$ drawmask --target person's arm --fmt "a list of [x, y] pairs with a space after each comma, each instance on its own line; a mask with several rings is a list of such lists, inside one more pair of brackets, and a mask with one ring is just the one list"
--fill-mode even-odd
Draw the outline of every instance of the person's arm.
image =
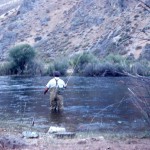
[[63, 88], [66, 88], [67, 86], [67, 85], [64, 81]]
[[46, 94], [51, 86], [51, 79], [47, 84], [44, 91], [44, 96]]
[[49, 88], [46, 87], [44, 91], [44, 96], [46, 94], [49, 89]]
[[67, 86], [67, 84], [65, 84], [64, 87], [65, 89]]

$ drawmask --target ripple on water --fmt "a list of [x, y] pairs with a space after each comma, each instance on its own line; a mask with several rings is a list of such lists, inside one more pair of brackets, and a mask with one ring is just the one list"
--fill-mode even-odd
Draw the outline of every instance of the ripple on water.
[[[22, 121], [26, 124], [31, 124], [33, 116], [35, 120], [35, 127], [44, 129], [51, 125], [62, 125], [69, 129], [80, 130], [135, 130], [142, 130], [147, 128], [146, 122], [143, 121], [143, 117], [139, 114], [138, 110], [134, 107], [132, 101], [126, 101], [120, 104], [119, 102], [125, 97], [128, 97], [129, 95], [126, 85], [119, 82], [120, 78], [86, 78], [74, 77], [69, 81], [67, 89], [64, 92], [64, 104], [65, 108], [63, 113], [58, 113], [54, 114], [50, 112], [49, 107], [49, 94], [43, 95], [44, 86], [45, 86], [50, 77], [0, 77], [0, 118], [10, 121], [14, 121], [18, 122]], [[124, 78], [120, 79], [125, 82], [130, 79]], [[65, 77], [64, 80], [68, 80]]]

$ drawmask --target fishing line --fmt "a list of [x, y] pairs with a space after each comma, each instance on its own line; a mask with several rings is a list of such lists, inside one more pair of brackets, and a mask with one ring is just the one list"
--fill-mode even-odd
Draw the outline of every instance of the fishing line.
[[[82, 51], [80, 55], [79, 55], [77, 60], [73, 68], [73, 70], [69, 77], [68, 78], [67, 83], [66, 81], [66, 85], [67, 85], [73, 74], [75, 69], [77, 66], [79, 59], [80, 61], [81, 56], [83, 56], [84, 51]], [[88, 31], [85, 35], [84, 33], [83, 40], [86, 36], [87, 38], [88, 33]], [[88, 52], [90, 50], [90, 46], [86, 51]]]
[[148, 104], [146, 103], [141, 101], [129, 87], [128, 89], [130, 92], [136, 99], [133, 98], [132, 101], [135, 106], [139, 109], [141, 113], [145, 118], [148, 123], [149, 125], [150, 123], [150, 121], [148, 113], [145, 111], [139, 103], [138, 101], [139, 101], [145, 104], [146, 105]]
[[83, 52], [82, 51], [81, 55], [79, 55], [77, 60], [73, 68], [73, 70], [69, 76], [67, 81], [66, 84], [67, 85], [73, 74], [78, 64], [79, 59], [80, 61], [81, 56], [83, 56]]
[[[117, 109], [121, 104], [122, 103], [125, 101], [129, 101], [129, 99], [125, 99], [125, 96], [122, 100], [116, 103], [109, 105], [101, 110], [97, 113], [95, 114], [98, 114], [94, 116], [91, 121], [91, 124], [93, 122], [97, 115], [101, 113], [104, 113], [102, 112], [109, 110], [107, 109], [113, 107], [118, 104]], [[150, 122], [150, 121], [147, 113], [145, 112], [137, 101], [133, 99], [131, 99], [132, 103], [139, 109], [148, 122], [149, 124]], [[139, 100], [139, 99], [129, 87], [128, 89], [137, 100]]]
[[95, 115], [91, 120], [91, 124], [93, 122], [96, 117], [98, 114], [103, 113], [103, 112], [109, 110], [107, 109], [113, 107], [118, 104], [118, 108], [119, 107], [121, 103], [128, 100], [127, 98], [126, 100], [124, 96], [119, 102], [109, 105], [98, 112], [96, 113], [97, 115]]

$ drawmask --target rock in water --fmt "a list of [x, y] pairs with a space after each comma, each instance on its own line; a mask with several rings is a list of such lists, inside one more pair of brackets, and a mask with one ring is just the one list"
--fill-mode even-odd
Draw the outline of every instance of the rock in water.
[[22, 133], [23, 137], [30, 138], [38, 138], [39, 136], [40, 135], [36, 132], [29, 131], [25, 131]]

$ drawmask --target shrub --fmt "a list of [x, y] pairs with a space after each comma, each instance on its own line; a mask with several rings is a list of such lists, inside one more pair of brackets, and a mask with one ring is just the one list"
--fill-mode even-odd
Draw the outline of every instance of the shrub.
[[85, 69], [86, 65], [91, 64], [98, 62], [98, 58], [96, 58], [93, 54], [85, 52], [82, 54], [76, 55], [73, 59], [73, 66], [75, 70], [74, 69], [75, 73], [77, 73], [82, 74], [84, 69]]
[[16, 73], [20, 73], [19, 72], [22, 74], [24, 73], [24, 69], [25, 70], [27, 65], [31, 62], [35, 55], [35, 51], [34, 50], [30, 45], [26, 44], [22, 44], [22, 45], [15, 46], [14, 48], [10, 49], [9, 56], [11, 60], [13, 65], [12, 70], [13, 71]]
[[52, 76], [54, 71], [59, 71], [61, 75], [66, 75], [66, 72], [69, 66], [69, 62], [67, 60], [63, 59], [61, 60], [57, 60], [53, 62], [49, 65], [47, 73], [51, 76]]
[[11, 64], [8, 62], [4, 62], [0, 64], [0, 75], [7, 75], [11, 74], [11, 72], [10, 67], [11, 69]]
[[107, 62], [108, 63], [105, 63], [101, 64], [103, 63], [88, 64], [83, 71], [83, 74], [86, 76], [119, 76], [123, 75], [123, 67], [118, 64], [114, 64], [114, 65]]
[[115, 65], [112, 64], [108, 62], [107, 62], [102, 65], [103, 67], [103, 72], [102, 76], [116, 76], [117, 72], [116, 71]]
[[147, 63], [145, 62], [139, 61], [141, 62], [135, 62], [132, 66], [130, 72], [135, 75], [145, 76], [149, 76], [150, 74], [150, 66], [148, 62]]
[[118, 63], [120, 64], [121, 63], [125, 60], [121, 55], [115, 54], [109, 54], [109, 55], [105, 57], [105, 61], [108, 62], [115, 64]]
[[146, 46], [144, 47], [140, 56], [140, 59], [146, 59], [148, 62], [150, 59], [150, 51], [149, 53], [150, 49], [150, 44], [146, 44]]
[[13, 62], [3, 62], [5, 63], [1, 63], [0, 66], [0, 75], [10, 75], [18, 73], [17, 72], [16, 64]]
[[47, 72], [48, 75], [53, 76], [53, 73], [55, 70], [54, 64], [53, 63], [49, 65]]
[[37, 61], [37, 60], [33, 60], [35, 61], [32, 61], [29, 63], [28, 64], [26, 67], [26, 71], [25, 69], [24, 74], [37, 75], [44, 75], [46, 71], [45, 70], [44, 65], [40, 62]]
[[[83, 53], [80, 57], [80, 55], [74, 59], [74, 64], [76, 65], [75, 69], [75, 72], [81, 74], [79, 75], [92, 76], [126, 76], [127, 74], [127, 72], [133, 75], [137, 75], [146, 76], [150, 75], [150, 65], [149, 61], [145, 60], [138, 60], [126, 58], [121, 56], [122, 55], [114, 54], [110, 54], [104, 58], [99, 61], [98, 60], [94, 55], [87, 53]], [[75, 63], [76, 61], [76, 64]]]
[[102, 76], [105, 71], [104, 65], [101, 63], [97, 63], [96, 65], [95, 63], [94, 69], [94, 73], [95, 75], [93, 76]]
[[83, 75], [88, 76], [96, 76], [95, 73], [95, 69], [94, 71], [95, 64], [87, 64], [84, 70], [83, 71]]

